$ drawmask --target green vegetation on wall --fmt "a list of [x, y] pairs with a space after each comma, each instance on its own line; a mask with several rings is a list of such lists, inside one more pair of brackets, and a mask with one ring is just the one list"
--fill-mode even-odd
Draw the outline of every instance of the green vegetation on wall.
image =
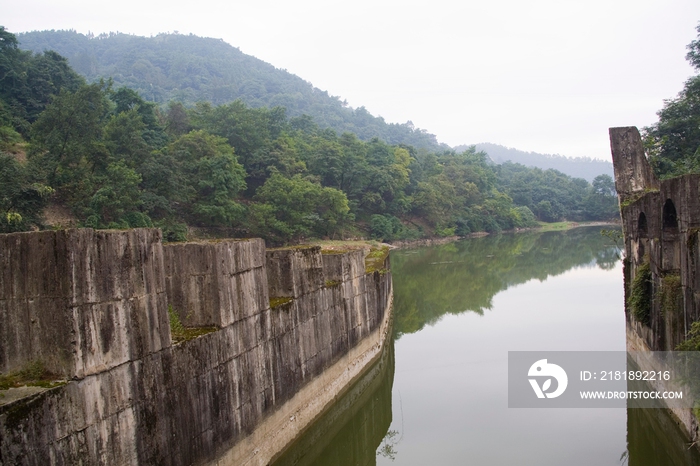
[[661, 289], [659, 294], [660, 304], [662, 315], [678, 315], [682, 309], [683, 297], [682, 291], [681, 278], [679, 274], [667, 274], [661, 280]]
[[20, 370], [15, 372], [4, 374], [0, 374], [0, 390], [5, 390], [18, 387], [27, 386], [36, 386], [46, 388], [50, 388], [65, 384], [63, 381], [55, 380], [55, 376], [46, 370], [45, 366], [41, 360], [34, 360], [29, 362]]
[[687, 336], [686, 340], [681, 343], [677, 345], [676, 350], [683, 351], [700, 351], [700, 321], [696, 321], [691, 324], [691, 328]]
[[218, 330], [217, 327], [212, 326], [200, 327], [188, 327], [184, 326], [177, 311], [170, 304], [168, 307], [169, 320], [172, 342], [175, 344], [191, 340], [198, 337]]
[[627, 303], [636, 320], [646, 325], [650, 324], [652, 301], [652, 277], [650, 265], [648, 259], [637, 267], [634, 278], [632, 282]]

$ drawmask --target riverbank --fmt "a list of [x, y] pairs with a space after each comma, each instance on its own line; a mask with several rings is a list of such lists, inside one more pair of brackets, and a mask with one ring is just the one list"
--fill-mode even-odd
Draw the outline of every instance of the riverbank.
[[[392, 249], [401, 249], [446, 244], [458, 241], [464, 239], [482, 237], [490, 235], [492, 233], [484, 232], [477, 232], [464, 236], [431, 237], [414, 240], [398, 241], [394, 241], [390, 243], [386, 243], [376, 240], [320, 240], [310, 241], [304, 244], [317, 246], [321, 247], [324, 253], [344, 252], [357, 249], [379, 249], [383, 247], [388, 247]], [[518, 233], [540, 231], [540, 232], [555, 231], [563, 231], [577, 228], [597, 226], [606, 227], [620, 227], [620, 222], [582, 222], [564, 221], [551, 223], [539, 222], [538, 227], [528, 228], [522, 228], [511, 230], [505, 230], [500, 233]]]
[[[522, 228], [511, 230], [505, 230], [500, 233], [515, 233], [539, 231], [541, 232], [554, 231], [563, 231], [581, 227], [602, 226], [613, 227], [620, 226], [619, 222], [580, 222], [564, 221], [552, 223], [539, 222], [539, 226], [531, 228]], [[433, 237], [407, 241], [396, 241], [389, 243], [390, 247], [396, 249], [410, 248], [446, 244], [464, 239], [487, 236], [493, 233], [483, 232], [476, 232], [466, 236]]]

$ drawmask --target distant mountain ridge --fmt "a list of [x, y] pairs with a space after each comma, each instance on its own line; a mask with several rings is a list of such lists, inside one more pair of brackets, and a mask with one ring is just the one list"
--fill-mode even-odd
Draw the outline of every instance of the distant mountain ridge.
[[[475, 145], [476, 149], [487, 153], [489, 157], [494, 163], [499, 164], [509, 161], [531, 167], [536, 167], [544, 170], [554, 169], [575, 178], [582, 178], [590, 182], [598, 175], [606, 174], [614, 178], [613, 166], [611, 162], [585, 157], [570, 158], [561, 155], [543, 154], [532, 152], [527, 152], [491, 143], [480, 143]], [[465, 145], [454, 148], [459, 151], [465, 149], [470, 146]]]
[[117, 33], [88, 36], [72, 30], [24, 32], [17, 35], [20, 48], [37, 52], [53, 50], [66, 57], [73, 68], [90, 82], [105, 78], [112, 78], [116, 88], [126, 86], [139, 92], [144, 99], [163, 104], [175, 99], [189, 106], [199, 101], [207, 101], [219, 105], [239, 99], [253, 107], [285, 107], [289, 117], [311, 115], [320, 127], [334, 129], [337, 133], [352, 132], [365, 141], [376, 137], [391, 144], [405, 144], [429, 150], [447, 150], [449, 146], [438, 143], [436, 136], [414, 126], [410, 121], [402, 124], [388, 123], [382, 118], [371, 115], [364, 107], [350, 108], [346, 102], [321, 90], [299, 77], [240, 51], [222, 40], [181, 34], [162, 34], [152, 37], [146, 37]]

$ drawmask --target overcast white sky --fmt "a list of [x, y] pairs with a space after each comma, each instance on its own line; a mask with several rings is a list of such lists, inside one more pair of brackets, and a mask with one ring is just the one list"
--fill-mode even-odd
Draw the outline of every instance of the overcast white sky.
[[644, 126], [653, 123], [664, 99], [675, 97], [693, 71], [685, 60], [686, 45], [697, 36], [695, 28], [700, 18], [700, 0], [450, 0], [410, 1], [361, 0], [339, 2], [331, 0], [179, 1], [123, 0], [109, 3], [95, 0], [24, 0], [20, 2], [0, 1], [0, 23], [13, 33], [46, 29], [73, 29], [83, 33], [116, 31], [146, 36], [175, 31], [222, 39], [245, 52], [295, 74], [355, 107], [361, 106], [393, 123], [411, 121], [450, 145], [490, 142], [529, 151], [609, 159], [608, 126]]

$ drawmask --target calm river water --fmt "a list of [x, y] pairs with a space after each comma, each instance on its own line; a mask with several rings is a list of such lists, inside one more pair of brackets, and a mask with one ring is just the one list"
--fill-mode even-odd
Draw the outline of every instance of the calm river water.
[[382, 360], [275, 464], [320, 465], [570, 465], [699, 466], [700, 461], [666, 413], [657, 410], [593, 409], [509, 409], [507, 393], [507, 354], [509, 350], [625, 350], [622, 266], [612, 242], [600, 235], [600, 228], [586, 227], [563, 232], [525, 233], [476, 238], [440, 246], [393, 251], [391, 256], [394, 287], [394, 335]]

